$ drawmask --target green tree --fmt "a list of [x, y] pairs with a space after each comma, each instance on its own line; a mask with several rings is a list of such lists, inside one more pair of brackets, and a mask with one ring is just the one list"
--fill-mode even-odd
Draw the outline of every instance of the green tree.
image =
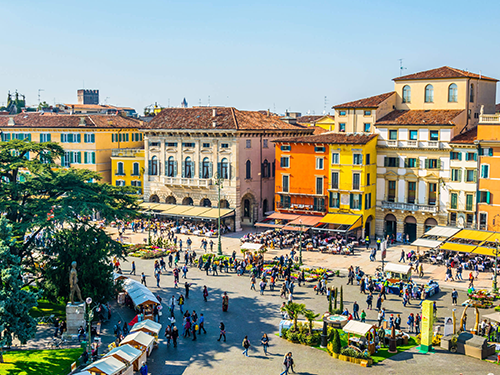
[[101, 176], [97, 173], [86, 169], [63, 169], [54, 163], [64, 156], [64, 150], [56, 143], [51, 142], [39, 143], [23, 140], [14, 140], [7, 142], [0, 142], [0, 176], [2, 180], [0, 184], [0, 210], [12, 225], [12, 237], [16, 240], [9, 245], [11, 252], [21, 258], [24, 264], [33, 265], [32, 253], [36, 250], [34, 237], [43, 231], [53, 231], [58, 223], [82, 223], [88, 216], [98, 213], [103, 218], [111, 220], [135, 215], [137, 206], [136, 198], [131, 194], [133, 187], [123, 188], [100, 183]]
[[68, 301], [70, 292], [69, 281], [69, 272], [73, 261], [77, 261], [78, 283], [82, 293], [82, 298], [91, 297], [94, 302], [105, 302], [115, 297], [117, 290], [113, 281], [111, 261], [114, 256], [123, 256], [123, 245], [110, 239], [108, 235], [101, 229], [85, 224], [75, 224], [70, 228], [66, 228], [55, 232], [53, 238], [48, 245], [45, 252], [45, 281], [47, 297], [61, 297]]
[[[3, 217], [0, 221], [0, 330], [1, 334], [0, 341], [0, 348], [11, 346], [14, 336], [24, 345], [30, 339], [34, 337], [36, 330], [36, 322], [29, 314], [29, 310], [37, 305], [38, 294], [23, 288], [21, 261], [19, 257], [11, 253], [8, 245], [12, 240], [11, 236], [12, 226], [7, 224], [7, 220]], [[3, 356], [0, 352], [0, 362], [3, 362]]]
[[336, 286], [333, 290], [334, 296], [334, 310], [337, 310], [337, 304], [338, 290]]
[[341, 286], [340, 291], [340, 299], [339, 308], [343, 313], [344, 308], [343, 297], [343, 286]]
[[294, 332], [297, 328], [297, 320], [299, 315], [304, 313], [305, 309], [305, 305], [297, 303], [291, 302], [282, 307], [281, 310], [286, 312], [288, 315], [293, 321], [293, 325], [292, 329]]
[[330, 289], [329, 298], [328, 297], [329, 301], [329, 306], [328, 310], [330, 314], [333, 314], [332, 299], [333, 289], [334, 288]]
[[333, 345], [332, 349], [334, 353], [339, 354], [340, 354], [341, 350], [341, 341], [339, 333], [337, 329], [334, 330], [332, 345], [333, 343]]
[[320, 316], [320, 314], [315, 313], [311, 310], [305, 310], [303, 313], [304, 317], [307, 319], [309, 326], [309, 334], [312, 335], [313, 322], [316, 318]]

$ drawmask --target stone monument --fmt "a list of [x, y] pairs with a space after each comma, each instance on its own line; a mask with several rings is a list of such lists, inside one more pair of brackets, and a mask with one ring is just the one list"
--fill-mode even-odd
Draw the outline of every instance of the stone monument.
[[[78, 283], [78, 277], [76, 269], [77, 263], [73, 260], [71, 267], [69, 275], [70, 293], [70, 300], [66, 307], [66, 314], [67, 330], [69, 334], [77, 334], [80, 326], [85, 329], [86, 322], [85, 321], [85, 315], [86, 305], [81, 296], [81, 292]], [[79, 302], [75, 303], [74, 299], [75, 291]]]

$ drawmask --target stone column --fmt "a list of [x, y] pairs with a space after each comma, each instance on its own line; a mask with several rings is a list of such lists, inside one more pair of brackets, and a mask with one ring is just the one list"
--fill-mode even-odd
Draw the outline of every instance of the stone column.
[[86, 303], [82, 302], [77, 304], [71, 304], [69, 301], [66, 307], [66, 316], [67, 330], [69, 334], [77, 334], [78, 330], [81, 325], [85, 329], [86, 324], [85, 319]]

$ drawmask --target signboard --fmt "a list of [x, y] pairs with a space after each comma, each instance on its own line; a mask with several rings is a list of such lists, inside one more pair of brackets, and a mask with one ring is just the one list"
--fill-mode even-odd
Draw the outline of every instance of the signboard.
[[432, 351], [433, 327], [433, 302], [426, 300], [422, 302], [422, 320], [421, 339], [421, 343], [419, 352], [423, 353], [427, 353]]
[[445, 322], [443, 336], [452, 335], [453, 335], [453, 318], [451, 317], [446, 317], [444, 321]]

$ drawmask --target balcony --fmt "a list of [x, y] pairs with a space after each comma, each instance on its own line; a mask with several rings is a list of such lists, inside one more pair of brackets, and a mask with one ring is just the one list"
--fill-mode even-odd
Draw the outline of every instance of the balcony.
[[382, 208], [387, 209], [407, 211], [417, 212], [436, 213], [437, 213], [438, 209], [438, 207], [433, 205], [422, 205], [406, 203], [395, 202], [391, 202], [383, 201], [382, 204]]
[[500, 114], [486, 115], [482, 114], [484, 115], [480, 115], [479, 123], [500, 123]]
[[[190, 187], [194, 187], [207, 188], [212, 185], [212, 179], [189, 178], [177, 177], [172, 177], [162, 176], [162, 182], [166, 185], [177, 186]], [[222, 186], [228, 186], [225, 179]]]
[[278, 209], [285, 210], [300, 211], [309, 212], [313, 212], [326, 213], [326, 206], [322, 205], [297, 204], [295, 203], [285, 204], [281, 202], [277, 202], [276, 205]]
[[126, 175], [124, 170], [115, 170], [115, 176], [124, 176]]

